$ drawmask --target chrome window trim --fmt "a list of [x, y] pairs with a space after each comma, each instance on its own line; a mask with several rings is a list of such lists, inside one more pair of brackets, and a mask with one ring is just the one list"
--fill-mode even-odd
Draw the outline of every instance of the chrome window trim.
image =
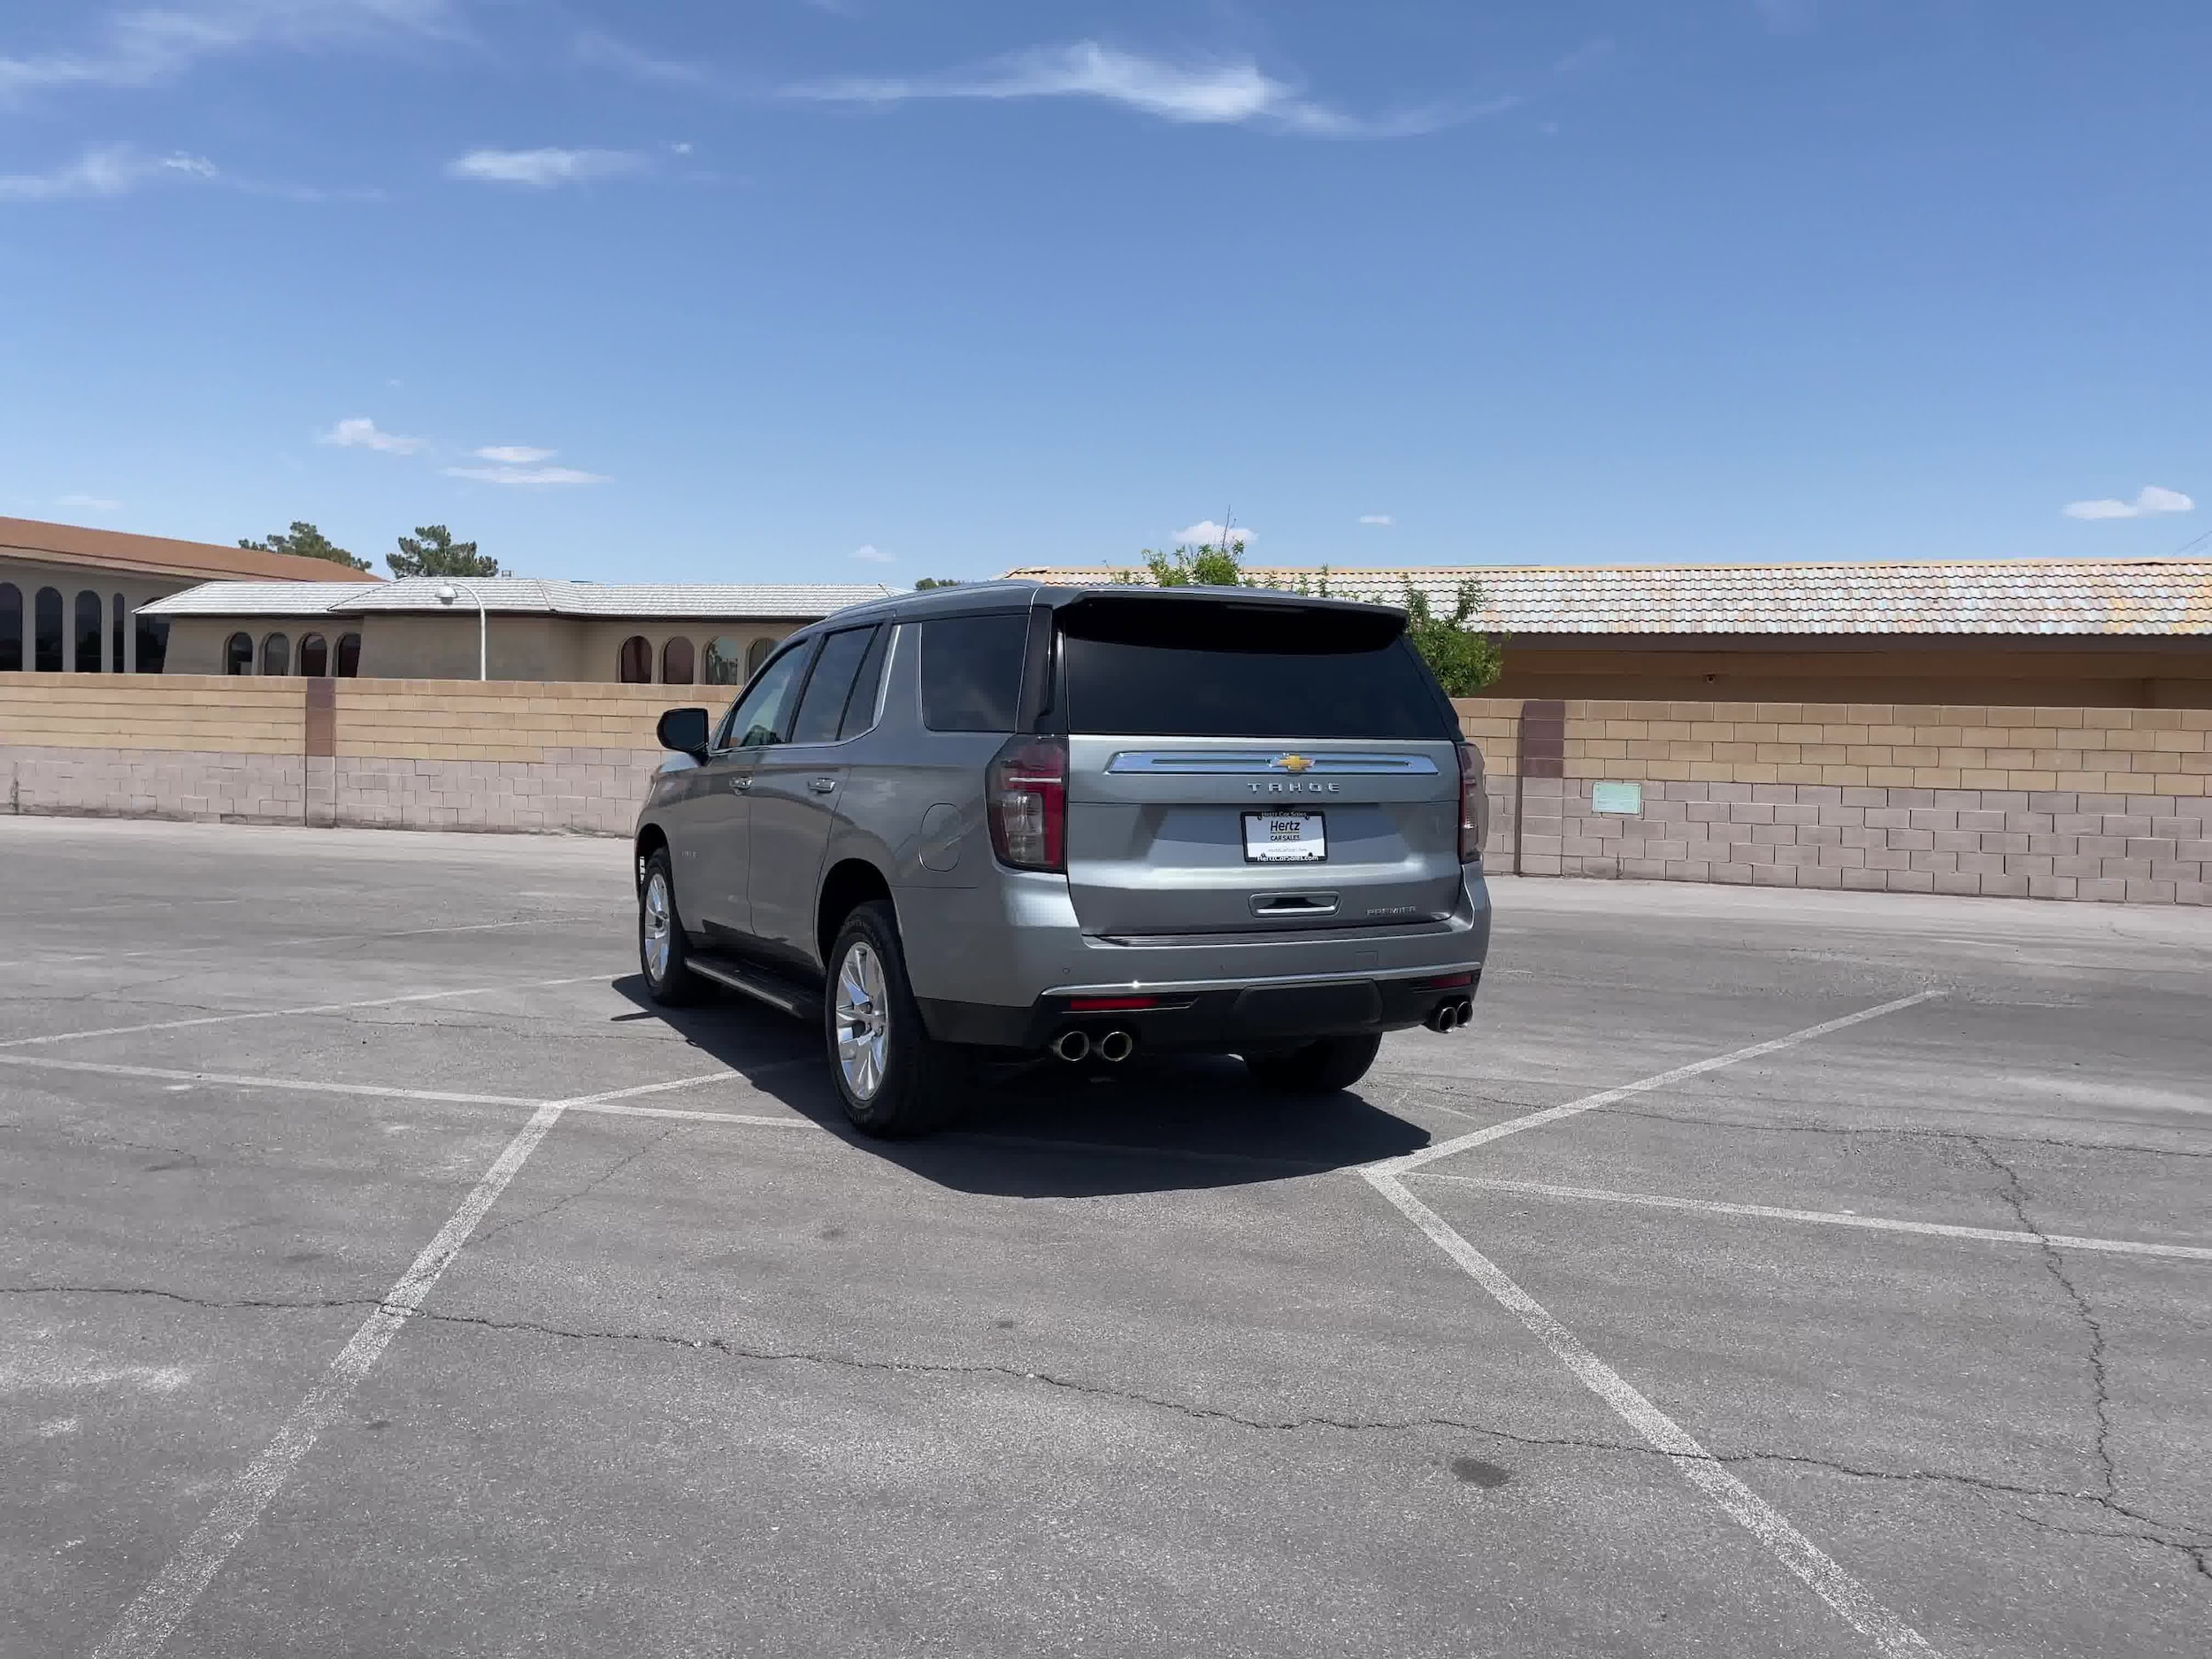
[[1163, 775], [1436, 776], [1440, 771], [1433, 760], [1423, 755], [1320, 752], [1301, 757], [1310, 764], [1294, 769], [1286, 764], [1298, 751], [1208, 751], [1148, 750], [1117, 752], [1105, 769], [1109, 773]]

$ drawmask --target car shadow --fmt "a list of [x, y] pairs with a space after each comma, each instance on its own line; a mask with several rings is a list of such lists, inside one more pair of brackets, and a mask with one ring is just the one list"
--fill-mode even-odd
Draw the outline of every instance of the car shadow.
[[814, 1028], [734, 995], [685, 1008], [665, 1009], [651, 1003], [641, 975], [616, 979], [614, 989], [709, 1057], [842, 1141], [950, 1189], [998, 1196], [1074, 1197], [1248, 1185], [1306, 1176], [1409, 1153], [1431, 1143], [1428, 1130], [1363, 1100], [1358, 1088], [1315, 1098], [1270, 1094], [1251, 1083], [1240, 1062], [1227, 1056], [1137, 1056], [1118, 1067], [1078, 1066], [1055, 1061], [987, 1067], [956, 1121], [929, 1138], [893, 1141], [861, 1137], [845, 1119]]

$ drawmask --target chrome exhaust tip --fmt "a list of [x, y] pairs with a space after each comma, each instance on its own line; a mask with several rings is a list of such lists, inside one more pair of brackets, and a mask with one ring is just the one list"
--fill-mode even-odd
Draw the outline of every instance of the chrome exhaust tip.
[[1136, 1043], [1133, 1036], [1125, 1031], [1117, 1029], [1107, 1033], [1097, 1041], [1096, 1051], [1101, 1058], [1109, 1063], [1118, 1064], [1127, 1059], [1133, 1051]]
[[1080, 1062], [1087, 1056], [1091, 1048], [1090, 1038], [1081, 1029], [1071, 1029], [1062, 1033], [1050, 1045], [1051, 1051], [1063, 1061], [1071, 1063]]
[[1471, 997], [1462, 997], [1455, 1005], [1455, 1027], [1463, 1027], [1471, 1022], [1473, 1010]]
[[1431, 1010], [1423, 1022], [1427, 1028], [1440, 1033], [1449, 1033], [1463, 1023], [1463, 1009], [1471, 1010], [1471, 1003], [1444, 1001]]

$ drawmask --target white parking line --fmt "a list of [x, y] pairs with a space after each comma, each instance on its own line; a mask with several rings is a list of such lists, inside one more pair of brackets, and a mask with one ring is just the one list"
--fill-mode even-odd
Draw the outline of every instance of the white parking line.
[[0, 1049], [12, 1049], [89, 1038], [128, 1035], [265, 1019], [303, 1017], [605, 981], [604, 973], [518, 983], [410, 994], [346, 1002], [296, 1006], [273, 1010], [248, 1010], [109, 1027], [73, 1031], [0, 1041]]
[[2001, 1243], [2062, 1247], [2093, 1252], [2212, 1261], [2212, 1248], [2061, 1234], [2044, 1235], [2027, 1232], [1867, 1217], [1847, 1212], [1827, 1212], [1584, 1187], [1428, 1171], [1411, 1171], [1419, 1179], [1445, 1181], [1474, 1187], [1584, 1201], [1614, 1203]]
[[718, 1072], [541, 1104], [490, 1166], [472, 1192], [361, 1325], [320, 1380], [296, 1406], [265, 1450], [236, 1478], [204, 1522], [127, 1609], [96, 1651], [93, 1659], [142, 1659], [158, 1649], [205, 1588], [399, 1331], [416, 1310], [504, 1189], [565, 1111], [721, 1080], [730, 1073]]
[[1839, 1565], [1712, 1456], [1698, 1441], [1586, 1348], [1523, 1289], [1412, 1194], [1385, 1165], [1360, 1171], [1380, 1194], [1540, 1340], [1590, 1389], [1734, 1520], [1758, 1539], [1778, 1559], [1886, 1655], [1932, 1655], [1936, 1650], [1913, 1628], [1887, 1609]]
[[[564, 922], [584, 922], [603, 919], [596, 915], [579, 914], [526, 918], [500, 922], [443, 926], [375, 933], [345, 933], [280, 939], [273, 942], [287, 949], [322, 943], [368, 943], [428, 936], [502, 930]], [[43, 967], [63, 963], [123, 961], [180, 955], [200, 951], [239, 948], [241, 941], [227, 937], [193, 944], [183, 944], [125, 952], [90, 952], [58, 953], [0, 962], [0, 970], [25, 967]]]
[[1921, 1004], [1943, 995], [1931, 989], [1794, 1032], [1781, 1037], [1688, 1064], [1449, 1139], [1394, 1159], [1380, 1161], [1370, 1167], [1387, 1174], [1403, 1174], [1425, 1164], [1521, 1132], [1613, 1104], [1619, 1101], [1750, 1059], [1761, 1057], [1867, 1021]]
[[49, 1056], [0, 1054], [0, 1065], [227, 1087], [418, 1101], [433, 1103], [532, 1107], [541, 1103], [534, 1098], [409, 1088], [387, 1086], [325, 1082], [301, 1079], [244, 1075], [65, 1060]]

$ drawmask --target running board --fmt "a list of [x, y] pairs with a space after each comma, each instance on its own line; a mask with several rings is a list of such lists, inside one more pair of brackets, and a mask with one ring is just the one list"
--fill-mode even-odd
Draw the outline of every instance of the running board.
[[752, 964], [694, 953], [687, 964], [696, 974], [803, 1020], [819, 1020], [824, 1008], [820, 993]]

